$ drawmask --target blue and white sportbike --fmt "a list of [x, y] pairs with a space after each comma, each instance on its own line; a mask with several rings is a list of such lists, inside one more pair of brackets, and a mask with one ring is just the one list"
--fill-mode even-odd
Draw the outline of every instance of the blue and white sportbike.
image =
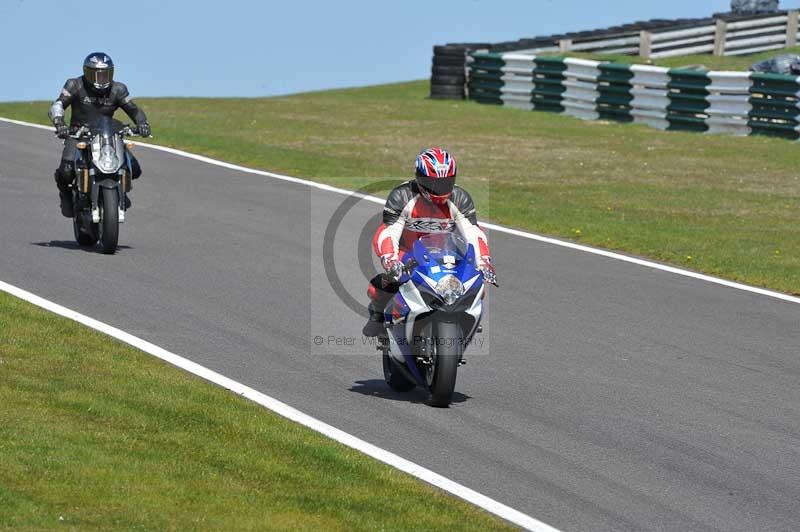
[[378, 349], [382, 350], [384, 375], [387, 384], [395, 391], [406, 392], [419, 386], [427, 390], [429, 405], [446, 408], [452, 402], [458, 367], [465, 364], [464, 352], [476, 333], [480, 332], [485, 287], [482, 273], [477, 267], [475, 249], [455, 233], [435, 233], [421, 237], [416, 241], [411, 252], [404, 257], [405, 269], [401, 278], [402, 286], [385, 310], [386, 335], [381, 337]]

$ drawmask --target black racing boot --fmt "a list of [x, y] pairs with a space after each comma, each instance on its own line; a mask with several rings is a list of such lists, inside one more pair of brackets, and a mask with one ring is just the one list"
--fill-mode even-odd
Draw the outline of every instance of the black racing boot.
[[383, 318], [379, 321], [370, 317], [370, 318], [365, 325], [362, 330], [363, 336], [368, 337], [377, 337], [381, 335], [385, 330]]
[[63, 216], [69, 218], [73, 218], [74, 216], [73, 196], [71, 190], [60, 190], [59, 193], [60, 199], [60, 203], [61, 211]]
[[375, 302], [371, 301], [369, 307], [369, 318], [362, 330], [363, 337], [378, 337], [385, 331], [384, 322], [384, 313], [375, 309]]
[[363, 336], [368, 337], [378, 337], [385, 331], [384, 322], [382, 318], [379, 322], [371, 317], [370, 318], [365, 325], [362, 330]]
[[72, 218], [74, 214], [73, 196], [72, 191], [71, 184], [73, 180], [70, 163], [62, 160], [61, 164], [58, 169], [54, 172], [54, 177], [56, 185], [59, 191], [61, 212], [64, 217]]
[[399, 289], [400, 284], [388, 281], [385, 274], [379, 274], [370, 280], [371, 288], [370, 287], [371, 300], [368, 306], [369, 318], [362, 331], [362, 334], [367, 337], [377, 337], [384, 333], [385, 329], [384, 324], [384, 310], [389, 302]]

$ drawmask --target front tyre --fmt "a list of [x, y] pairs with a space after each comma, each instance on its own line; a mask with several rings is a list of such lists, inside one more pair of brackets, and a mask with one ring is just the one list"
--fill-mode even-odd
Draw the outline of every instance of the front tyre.
[[427, 375], [429, 396], [428, 397], [428, 404], [434, 407], [446, 408], [451, 404], [455, 386], [458, 366], [463, 354], [464, 344], [463, 332], [459, 324], [453, 323], [435, 322], [436, 333], [433, 338], [433, 358], [432, 365]]
[[100, 231], [100, 242], [103, 254], [114, 254], [117, 250], [119, 231], [119, 199], [116, 189], [102, 188], [102, 193], [100, 207], [101, 212]]

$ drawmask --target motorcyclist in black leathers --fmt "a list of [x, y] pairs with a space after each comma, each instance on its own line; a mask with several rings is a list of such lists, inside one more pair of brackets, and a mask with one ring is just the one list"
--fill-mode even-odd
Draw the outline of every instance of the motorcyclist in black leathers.
[[[145, 113], [131, 100], [127, 87], [122, 83], [113, 80], [114, 63], [106, 53], [96, 52], [87, 56], [83, 65], [83, 76], [67, 80], [61, 92], [50, 108], [49, 115], [56, 129], [57, 136], [65, 141], [60, 164], [55, 173], [55, 180], [59, 190], [62, 214], [66, 217], [73, 217], [73, 200], [70, 188], [74, 179], [73, 165], [75, 156], [77, 140], [70, 137], [70, 132], [76, 131], [80, 126], [89, 124], [99, 116], [113, 117], [115, 111], [120, 107], [135, 122], [140, 135], [145, 137], [150, 136], [150, 128]], [[137, 179], [142, 173], [138, 162], [131, 154], [132, 172], [132, 179]], [[65, 109], [72, 105], [72, 113], [69, 127], [65, 122]]]

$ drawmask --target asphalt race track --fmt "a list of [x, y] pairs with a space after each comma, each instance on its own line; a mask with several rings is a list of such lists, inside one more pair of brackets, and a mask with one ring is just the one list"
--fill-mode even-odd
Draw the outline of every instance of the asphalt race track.
[[495, 232], [489, 234], [502, 287], [493, 291], [484, 341], [458, 375], [456, 403], [446, 411], [425, 406], [422, 393], [394, 394], [383, 383], [379, 355], [359, 337], [363, 320], [332, 291], [322, 266], [334, 264], [345, 290], [355, 299], [364, 300], [367, 283], [355, 257], [359, 234], [380, 209], [375, 203], [358, 202], [341, 221], [333, 257], [323, 257], [321, 246], [329, 220], [346, 196], [235, 171], [144, 148], [135, 149], [145, 171], [132, 192], [134, 206], [120, 232], [121, 249], [114, 257], [81, 249], [73, 243], [71, 223], [60, 215], [53, 175], [61, 144], [47, 131], [0, 122], [0, 279], [134, 334], [277, 398], [319, 419], [403, 456], [564, 531], [800, 531], [800, 305], [585, 253]]

